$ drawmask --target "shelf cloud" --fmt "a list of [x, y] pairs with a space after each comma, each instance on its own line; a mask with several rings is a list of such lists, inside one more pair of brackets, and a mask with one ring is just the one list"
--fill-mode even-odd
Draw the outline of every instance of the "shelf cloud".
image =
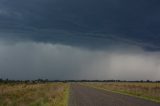
[[153, 80], [160, 80], [160, 65], [159, 61], [160, 51], [160, 42], [159, 44], [160, 36], [160, 0], [135, 0], [131, 1], [125, 0], [71, 0], [13, 0], [15, 1], [7, 0], [0, 0], [0, 78], [23, 79], [34, 79], [38, 78], [59, 79], [111, 79], [134, 80], [148, 79]]

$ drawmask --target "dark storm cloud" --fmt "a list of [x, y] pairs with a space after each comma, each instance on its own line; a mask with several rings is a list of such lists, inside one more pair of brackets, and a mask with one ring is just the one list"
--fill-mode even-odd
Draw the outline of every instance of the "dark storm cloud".
[[159, 80], [160, 76], [160, 32], [160, 0], [0, 0], [0, 78], [21, 79], [34, 79], [38, 78], [59, 79], [111, 79], [134, 80], [148, 79], [153, 80]]
[[160, 1], [158, 0], [131, 0], [133, 1], [125, 0], [0, 0], [0, 37], [28, 39], [36, 41], [48, 42], [52, 42], [82, 46], [88, 46], [96, 48], [103, 47], [107, 45], [117, 44], [118, 45], [122, 44], [137, 45], [147, 50], [159, 50], [160, 42], [159, 44], [160, 36]]

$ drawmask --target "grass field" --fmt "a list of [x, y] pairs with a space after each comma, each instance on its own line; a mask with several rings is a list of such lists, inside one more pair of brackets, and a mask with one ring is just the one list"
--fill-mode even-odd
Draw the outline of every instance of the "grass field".
[[46, 84], [0, 84], [0, 106], [67, 106], [69, 89], [69, 84], [61, 83], [48, 83]]
[[[12, 83], [4, 84], [5, 83], [1, 84], [0, 82], [0, 106], [67, 106], [68, 104], [69, 97], [70, 85], [69, 83], [54, 83], [36, 84], [24, 84], [26, 83], [20, 84], [10, 84]], [[130, 82], [132, 83], [126, 82], [117, 82], [113, 83], [105, 82], [87, 82], [89, 83], [83, 82], [85, 83], [77, 83], [83, 85], [105, 90], [118, 93], [134, 96], [158, 102], [160, 102], [160, 83], [149, 83], [143, 82], [145, 83], [140, 83]]]
[[128, 95], [135, 96], [149, 100], [155, 101], [156, 102], [160, 102], [160, 83], [138, 83], [130, 82], [132, 83], [124, 82], [117, 82], [113, 83], [85, 83], [84, 85], [90, 86], [95, 88], [102, 89], [114, 92]]

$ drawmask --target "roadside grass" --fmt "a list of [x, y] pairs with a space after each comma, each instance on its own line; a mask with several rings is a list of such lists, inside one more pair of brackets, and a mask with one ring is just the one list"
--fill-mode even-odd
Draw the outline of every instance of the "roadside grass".
[[117, 82], [113, 83], [83, 83], [82, 85], [88, 86], [96, 88], [101, 89], [112, 92], [126, 95], [133, 96], [144, 99], [160, 103], [160, 83], [136, 83], [130, 82], [132, 83], [124, 82]]
[[49, 83], [45, 84], [13, 84], [15, 85], [7, 84], [1, 84], [0, 87], [0, 106], [66, 106], [68, 105], [67, 101], [68, 103], [69, 88], [69, 84], [65, 83]]

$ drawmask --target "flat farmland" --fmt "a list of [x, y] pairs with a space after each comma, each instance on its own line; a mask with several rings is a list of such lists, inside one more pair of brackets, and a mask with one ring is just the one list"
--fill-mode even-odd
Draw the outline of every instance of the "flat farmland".
[[67, 106], [68, 98], [69, 85], [68, 84], [60, 83], [48, 83], [44, 84], [0, 84], [0, 106]]
[[52, 83], [49, 82], [45, 83], [6, 83], [8, 84], [2, 83], [0, 85], [0, 106], [160, 106], [160, 83], [150, 83], [120, 82], [111, 82], [113, 83], [105, 82], [74, 82], [62, 83], [60, 82], [56, 83]]

